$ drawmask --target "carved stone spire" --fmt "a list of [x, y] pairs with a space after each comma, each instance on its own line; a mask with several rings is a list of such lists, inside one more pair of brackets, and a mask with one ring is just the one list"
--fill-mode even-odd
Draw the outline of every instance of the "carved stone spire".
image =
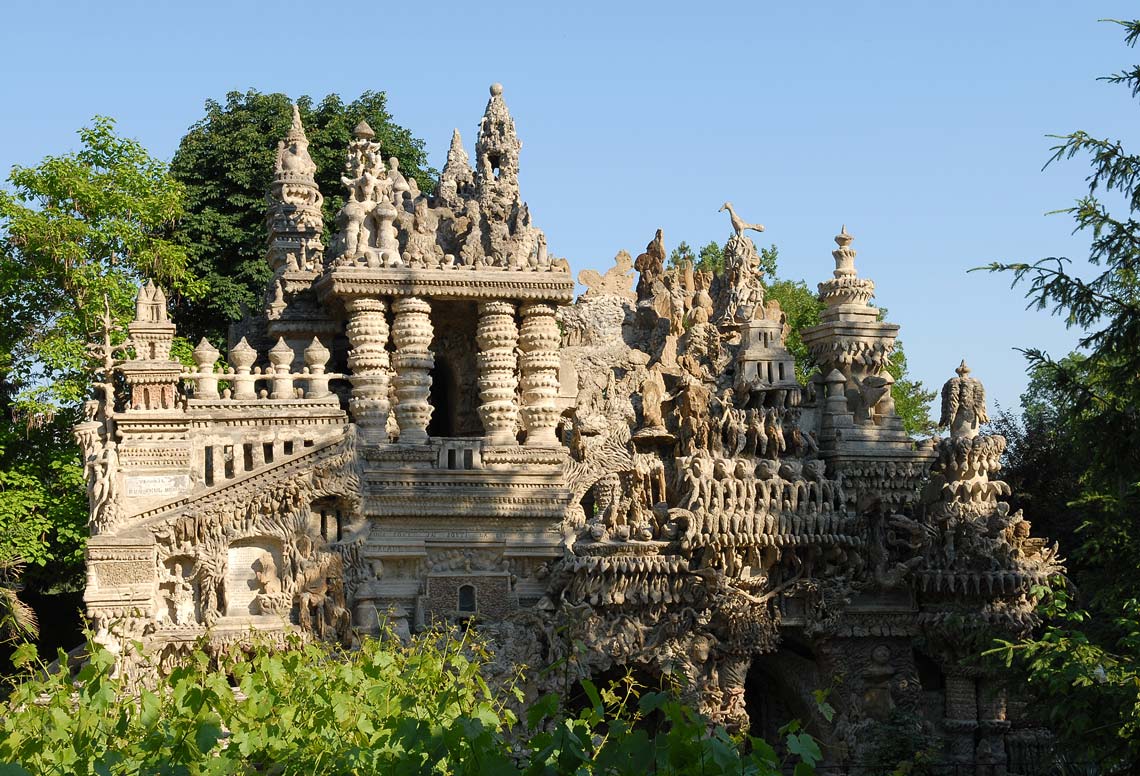
[[447, 161], [443, 171], [443, 178], [457, 179], [465, 174], [470, 175], [471, 171], [468, 154], [464, 148], [459, 130], [457, 128], [453, 130], [453, 134], [447, 157]]
[[445, 166], [441, 175], [437, 195], [442, 202], [451, 207], [456, 207], [460, 202], [461, 198], [471, 196], [474, 183], [474, 173], [471, 168], [468, 155], [463, 146], [459, 130], [455, 128], [452, 138]]
[[321, 236], [323, 225], [321, 211], [323, 199], [315, 180], [316, 166], [308, 151], [309, 142], [305, 133], [298, 106], [294, 103], [291, 125], [284, 140], [279, 141], [274, 176], [268, 195], [269, 205], [267, 214], [268, 236], [267, 261], [277, 276], [289, 266], [312, 269], [321, 267], [323, 251]]
[[490, 97], [482, 120], [476, 145], [477, 168], [476, 177], [479, 186], [492, 188], [511, 187], [517, 191], [519, 170], [518, 161], [522, 144], [516, 134], [513, 120], [502, 97], [502, 84], [495, 83], [490, 86]]

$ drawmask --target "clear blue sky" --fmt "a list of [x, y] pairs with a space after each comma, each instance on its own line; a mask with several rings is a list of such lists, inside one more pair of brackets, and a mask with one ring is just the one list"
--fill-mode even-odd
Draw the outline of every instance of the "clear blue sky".
[[201, 116], [203, 100], [250, 88], [319, 97], [334, 91], [350, 100], [366, 89], [386, 91], [394, 118], [427, 141], [434, 166], [442, 166], [453, 126], [460, 128], [470, 149], [491, 81], [501, 81], [523, 140], [522, 190], [554, 253], [568, 257], [574, 269], [604, 269], [622, 247], [637, 254], [661, 226], [668, 246], [725, 239], [730, 226], [717, 207], [731, 199], [745, 218], [768, 225], [762, 242], [780, 246], [781, 275], [818, 282], [832, 270], [832, 238], [844, 222], [855, 236], [859, 271], [877, 281], [877, 300], [900, 325], [914, 375], [938, 388], [964, 355], [1000, 403], [1014, 407], [1026, 380], [1018, 346], [1040, 346], [1060, 356], [1076, 341], [1057, 319], [1029, 310], [1004, 278], [965, 271], [989, 261], [1087, 255], [1087, 238], [1073, 236], [1066, 216], [1045, 216], [1080, 194], [1087, 164], [1076, 162], [1041, 170], [1054, 134], [1079, 128], [1134, 141], [1136, 106], [1125, 90], [1094, 80], [1136, 61], [1116, 27], [1095, 20], [1136, 14], [1134, 2], [705, 2], [419, 2], [374, 4], [318, 2], [18, 2], [0, 7], [0, 46], [7, 71], [0, 84], [0, 170], [74, 147], [76, 130], [95, 114], [109, 114], [157, 155], [169, 159], [185, 129]]

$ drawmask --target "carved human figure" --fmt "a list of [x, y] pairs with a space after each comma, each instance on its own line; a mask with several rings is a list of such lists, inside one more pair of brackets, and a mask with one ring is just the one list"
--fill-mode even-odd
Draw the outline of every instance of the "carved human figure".
[[393, 156], [388, 158], [388, 163], [389, 167], [388, 172], [389, 190], [393, 204], [398, 208], [403, 207], [405, 193], [410, 191], [410, 187], [408, 182], [399, 169], [399, 159]]
[[662, 405], [668, 398], [660, 364], [656, 363], [648, 369], [641, 387], [643, 422], [643, 427], [653, 429], [665, 429], [665, 424], [662, 411]]
[[254, 564], [255, 577], [258, 585], [258, 592], [262, 594], [275, 594], [281, 592], [281, 584], [278, 576], [275, 559], [270, 552], [266, 551], [260, 554]]
[[466, 215], [468, 227], [460, 253], [464, 266], [475, 268], [482, 262], [484, 255], [480, 206], [477, 201], [473, 200], [467, 203]]
[[194, 594], [192, 582], [184, 575], [182, 563], [176, 563], [173, 567], [165, 584], [168, 588], [167, 598], [171, 619], [175, 625], [187, 625], [196, 622]]

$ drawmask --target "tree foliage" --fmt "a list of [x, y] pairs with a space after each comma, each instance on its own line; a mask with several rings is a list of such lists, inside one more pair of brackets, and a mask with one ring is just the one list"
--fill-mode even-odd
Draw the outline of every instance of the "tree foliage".
[[[258, 310], [271, 271], [265, 261], [265, 196], [273, 175], [277, 143], [285, 137], [291, 124], [292, 101], [284, 94], [263, 94], [253, 90], [228, 93], [224, 102], [207, 100], [204, 117], [192, 126], [182, 140], [171, 164], [171, 174], [186, 187], [186, 214], [174, 228], [173, 237], [189, 254], [191, 270], [211, 288], [207, 298], [175, 298], [175, 314], [181, 330], [192, 341], [203, 335], [222, 345], [228, 323], [241, 319], [244, 310]], [[422, 189], [430, 191], [437, 173], [428, 166], [424, 143], [391, 119], [384, 92], [367, 92], [349, 104], [333, 93], [316, 103], [306, 95], [297, 100], [310, 144], [310, 153], [317, 168], [316, 179], [324, 198], [325, 223], [331, 225], [344, 200], [343, 173], [347, 149], [354, 127], [363, 119], [372, 127], [386, 157], [398, 157], [402, 174], [416, 179]]]
[[[1015, 476], [1021, 476], [1047, 520], [1072, 538], [1070, 572], [1079, 598], [1059, 590], [1047, 601], [1045, 612], [1055, 620], [1037, 637], [995, 651], [1024, 672], [1029, 686], [1043, 701], [1034, 708], [1064, 710], [1051, 716], [1065, 747], [1131, 773], [1140, 768], [1140, 578], [1136, 573], [1140, 547], [1140, 219], [1140, 156], [1127, 153], [1121, 143], [1079, 131], [1058, 137], [1049, 164], [1083, 156], [1092, 164], [1086, 192], [1064, 211], [1074, 219], [1075, 231], [1090, 235], [1089, 263], [1100, 272], [1088, 280], [1073, 274], [1067, 258], [1048, 258], [1032, 263], [993, 263], [988, 270], [1012, 273], [1015, 285], [1024, 284], [1031, 307], [1062, 317], [1066, 325], [1083, 331], [1077, 352], [1056, 360], [1037, 348], [1024, 350], [1033, 378], [1023, 424], [1015, 424], [1010, 457]], [[1134, 97], [1140, 96], [1140, 65], [1105, 79], [1128, 87]], [[1129, 47], [1140, 38], [1140, 20], [1121, 22]], [[1104, 196], [1125, 210], [1124, 216], [1113, 215]], [[1053, 476], [1058, 460], [1071, 469]], [[1049, 468], [1032, 471], [1043, 460]]]
[[[28, 670], [0, 709], [0, 772], [14, 774], [184, 773], [189, 774], [522, 774], [776, 774], [790, 771], [805, 776], [821, 758], [818, 742], [791, 723], [782, 733], [788, 761], [780, 761], [771, 745], [759, 739], [734, 740], [720, 727], [709, 732], [708, 722], [667, 693], [644, 693], [631, 679], [603, 689], [582, 681], [587, 703], [576, 713], [566, 710], [557, 695], [547, 695], [528, 707], [521, 721], [512, 710], [522, 698], [517, 688], [490, 686], [482, 674], [490, 656], [475, 637], [436, 631], [410, 641], [365, 639], [359, 650], [345, 652], [310, 643], [283, 652], [260, 648], [215, 662], [199, 649], [157, 686], [135, 695], [114, 671], [115, 655], [97, 648], [77, 675], [43, 672], [31, 648], [21, 649], [16, 658]], [[656, 732], [645, 722], [651, 714], [662, 720]]]
[[78, 151], [46, 158], [35, 167], [14, 167], [0, 196], [0, 299], [9, 321], [0, 330], [0, 561], [28, 563], [29, 580], [46, 585], [78, 581], [87, 519], [84, 479], [77, 449], [69, 435], [88, 386], [86, 344], [101, 337], [106, 315], [120, 327], [133, 317], [135, 292], [141, 277], [152, 277], [190, 299], [203, 291], [187, 271], [186, 252], [165, 235], [182, 213], [182, 187], [170, 176], [164, 163], [151, 157], [138, 142], [117, 136], [112, 120], [96, 116], [91, 125], [80, 130]]

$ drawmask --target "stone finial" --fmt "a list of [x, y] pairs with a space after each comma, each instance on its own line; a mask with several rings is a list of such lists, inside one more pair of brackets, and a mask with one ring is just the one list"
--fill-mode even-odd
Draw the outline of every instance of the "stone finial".
[[331, 352], [321, 341], [318, 337], [314, 337], [311, 343], [307, 346], [303, 352], [304, 361], [307, 367], [314, 373], [323, 372], [328, 361], [331, 356]]
[[294, 354], [292, 349], [285, 341], [283, 337], [279, 337], [278, 341], [268, 352], [268, 356], [271, 363], [275, 368], [286, 367], [292, 362]]
[[356, 126], [353, 131], [353, 136], [358, 139], [364, 139], [369, 140], [375, 137], [375, 132], [365, 120], [361, 120]]
[[824, 320], [838, 317], [849, 318], [870, 318], [877, 315], [878, 311], [869, 304], [874, 294], [875, 283], [867, 278], [858, 277], [855, 267], [856, 251], [850, 247], [854, 239], [843, 224], [840, 232], [834, 239], [838, 247], [832, 253], [835, 263], [834, 277], [819, 284], [820, 299], [827, 307], [823, 314]]
[[836, 264], [836, 268], [833, 273], [835, 278], [853, 277], [857, 274], [854, 263], [857, 252], [849, 247], [855, 238], [848, 232], [843, 224], [839, 235], [835, 236], [834, 240], [839, 247], [832, 254]]
[[247, 373], [257, 358], [257, 354], [254, 348], [250, 345], [245, 337], [242, 337], [238, 344], [229, 350], [229, 362], [238, 373]]
[[292, 118], [290, 130], [286, 136], [286, 142], [292, 142], [303, 141], [307, 143], [307, 137], [303, 125], [298, 104], [294, 103], [292, 106]]
[[941, 415], [939, 423], [940, 427], [950, 427], [951, 438], [971, 438], [978, 435], [980, 425], [989, 422], [986, 406], [984, 387], [980, 380], [970, 377], [971, 371], [964, 359], [955, 371], [958, 376], [949, 380], [943, 385]]
[[192, 353], [195, 362], [200, 372], [212, 371], [215, 362], [221, 353], [204, 337], [202, 337], [199, 343], [194, 349]]

